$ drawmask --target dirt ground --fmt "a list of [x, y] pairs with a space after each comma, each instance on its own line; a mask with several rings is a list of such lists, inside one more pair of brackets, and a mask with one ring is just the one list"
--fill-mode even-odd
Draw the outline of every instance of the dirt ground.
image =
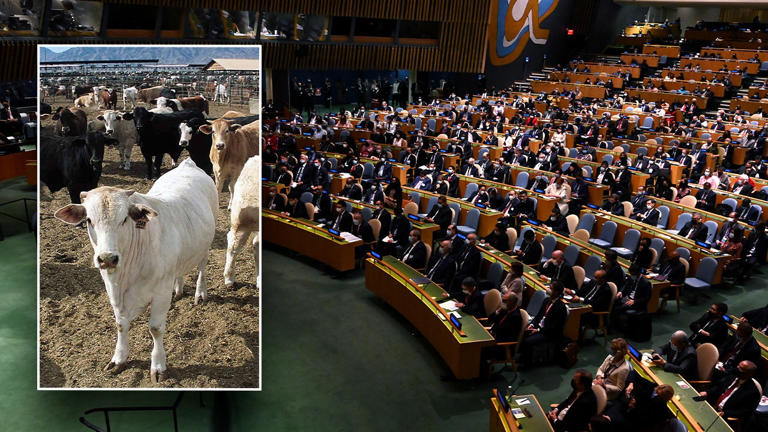
[[[70, 203], [66, 188], [52, 195], [45, 185], [41, 185], [40, 260], [40, 387], [109, 388], [152, 387], [150, 379], [150, 359], [152, 340], [148, 330], [148, 310], [132, 322], [130, 333], [130, 353], [127, 369], [116, 375], [103, 371], [114, 351], [116, 332], [112, 308], [99, 273], [92, 265], [93, 252], [86, 230], [73, 227], [52, 217], [56, 210]], [[183, 298], [173, 302], [167, 318], [167, 328], [164, 339], [168, 370], [164, 379], [156, 387], [215, 388], [256, 388], [259, 384], [259, 290], [256, 284], [257, 277], [251, 252], [243, 249], [236, 262], [236, 284], [232, 290], [225, 287], [223, 277], [230, 215], [226, 208], [230, 193], [224, 191], [220, 196], [220, 207], [207, 269], [209, 298], [206, 304], [193, 305], [197, 270], [191, 268], [185, 280]], [[137, 146], [133, 151], [130, 171], [118, 170], [119, 155], [116, 149], [106, 148], [100, 184], [146, 192], [151, 188], [152, 182], [145, 179], [146, 165]], [[211, 105], [210, 117], [217, 117], [231, 108]], [[170, 157], [166, 156], [162, 168], [162, 174], [171, 169]], [[100, 114], [97, 110], [87, 110], [90, 121]], [[232, 107], [243, 112], [247, 112], [247, 107]], [[180, 160], [189, 156], [185, 151]]]

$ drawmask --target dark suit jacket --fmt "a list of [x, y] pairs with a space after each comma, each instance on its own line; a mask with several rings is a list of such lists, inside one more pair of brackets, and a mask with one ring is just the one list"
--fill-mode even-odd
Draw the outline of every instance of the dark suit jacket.
[[306, 209], [305, 203], [297, 200], [295, 206], [291, 206], [291, 205], [287, 203], [284, 211], [288, 212], [291, 217], [296, 218], [307, 218], [308, 216]]
[[702, 223], [695, 227], [693, 227], [693, 223], [689, 221], [682, 228], [678, 234], [683, 237], [687, 237], [693, 229], [693, 233], [690, 238], [695, 241], [706, 242], [708, 234], [708, 228]]
[[480, 269], [481, 255], [475, 246], [464, 245], [461, 252], [457, 256], [457, 278], [462, 278], [459, 282], [467, 277], [476, 277]]
[[477, 177], [479, 173], [478, 168], [475, 166], [470, 166], [466, 164], [461, 168], [460, 174], [464, 175], [468, 175], [467, 174], [473, 177]]
[[767, 306], [763, 307], [744, 312], [742, 316], [755, 328], [764, 328], [768, 323], [768, 304]]
[[586, 283], [577, 291], [577, 295], [581, 298], [583, 303], [591, 305], [594, 312], [603, 312], [607, 311], [610, 305], [611, 297], [611, 290], [607, 282], [597, 288], [595, 292], [589, 297], [595, 287], [596, 283], [594, 279], [593, 279]]
[[555, 222], [548, 220], [544, 221], [544, 225], [548, 226], [550, 228], [554, 231], [565, 236], [570, 236], [570, 232], [568, 226], [567, 221], [565, 217], [558, 217]]
[[[392, 176], [392, 165], [387, 161], [379, 161], [374, 168], [374, 178], [381, 179], [390, 180]], [[381, 169], [383, 165], [383, 174]]]
[[345, 210], [340, 214], [336, 213], [328, 221], [328, 226], [332, 228], [337, 229], [341, 232], [349, 232], [353, 224], [352, 221], [352, 217], [350, 213]]
[[434, 283], [445, 285], [449, 284], [453, 278], [456, 272], [456, 263], [452, 255], [449, 255], [443, 258], [440, 255], [439, 251], [435, 251], [432, 255], [429, 263], [426, 269], [425, 273]]
[[375, 204], [376, 201], [384, 202], [384, 192], [377, 188], [371, 187], [364, 195], [364, 202], [371, 204]]
[[[562, 421], [557, 420], [555, 429], [569, 432], [584, 431], [588, 430], [589, 419], [597, 413], [597, 400], [595, 395], [591, 388], [589, 388], [575, 400], [566, 413]], [[575, 396], [575, 390], [567, 399], [558, 406], [558, 410], [564, 408], [569, 399]]]
[[511, 311], [505, 310], [498, 312], [494, 312], [489, 316], [489, 320], [492, 324], [490, 332], [498, 342], [514, 342], [518, 340], [522, 323], [522, 319], [519, 307]]
[[645, 215], [648, 209], [644, 209], [642, 213], [638, 213], [636, 219], [641, 222], [647, 224], [651, 226], [657, 226], [660, 217], [660, 213], [657, 208], [653, 208], [650, 212], [647, 217]]
[[577, 288], [577, 283], [571, 266], [564, 262], [560, 266], [554, 263], [541, 267], [541, 273], [552, 279], [561, 281], [565, 287], [574, 290]]
[[379, 233], [379, 237], [380, 239], [385, 237], [389, 234], [389, 230], [392, 218], [390, 214], [386, 209], [379, 210], [381, 211], [376, 210], [373, 212], [372, 219], [376, 219], [380, 221], [381, 225]]
[[742, 361], [747, 360], [751, 361], [759, 366], [761, 359], [761, 347], [755, 338], [751, 337], [740, 345], [737, 337], [731, 336], [724, 344], [720, 352], [719, 360], [724, 363], [724, 367], [727, 373], [735, 372], [738, 364]]
[[[567, 317], [567, 308], [564, 302], [559, 298], [555, 300], [547, 315], [547, 309], [552, 302], [551, 298], [547, 298], [539, 310], [537, 314], [531, 323], [534, 328], [540, 328], [541, 333], [549, 340], [559, 340], [562, 336], [563, 329], [565, 325]], [[546, 315], [543, 325], [540, 323]]]
[[[724, 417], [728, 418], [731, 417], [735, 418], [746, 419], [753, 414], [759, 403], [761, 398], [761, 394], [751, 378], [746, 380], [733, 391], [723, 406]], [[729, 374], [707, 391], [707, 401], [716, 409], [717, 402], [720, 397], [733, 383], [737, 376]]]
[[[315, 167], [311, 163], [307, 162], [302, 170], [301, 170], [302, 164], [300, 163], [295, 166], [293, 171], [294, 175], [294, 182], [303, 182], [303, 186], [310, 186], [314, 184], [315, 178]], [[302, 171], [301, 178], [298, 178], [298, 174], [300, 170]]]
[[362, 200], [362, 186], [356, 183], [349, 186], [345, 186], [341, 192], [340, 191], [340, 195], [348, 198], [354, 200]]
[[277, 194], [270, 199], [267, 205], [266, 209], [271, 209], [275, 211], [284, 211], [285, 207], [287, 203], [283, 196], [281, 194]]
[[[479, 288], [476, 288], [474, 292], [465, 298], [463, 302], [465, 306], [461, 308], [463, 312], [470, 314], [477, 318], [481, 318], [486, 316], [485, 311], [484, 301], [484, 297]], [[518, 333], [519, 331], [519, 323], [518, 325]]]
[[436, 221], [434, 222], [439, 225], [441, 230], [445, 231], [452, 221], [452, 213], [450, 208], [447, 204], [438, 209], [436, 204], [426, 216]]
[[426, 266], [427, 250], [425, 244], [420, 241], [407, 248], [403, 252], [401, 259], [402, 261], [408, 254], [408, 258], [403, 262], [413, 268], [422, 268]]
[[679, 353], [673, 363], [675, 351], [672, 347], [671, 343], [668, 342], [658, 348], [654, 351], [665, 358], [666, 362], [663, 368], [665, 371], [680, 374], [688, 380], [699, 380], [698, 373], [697, 357], [695, 349], [691, 344], [687, 344], [683, 351]]
[[495, 234], [495, 231], [493, 231], [483, 239], [494, 248], [501, 251], [504, 251], [508, 250], [509, 244], [509, 238], [505, 232], [500, 233], [499, 235]]
[[533, 199], [529, 197], [525, 201], [521, 201], [510, 210], [511, 215], [517, 215], [519, 214], [529, 218], [535, 219], [534, 203]]
[[682, 284], [684, 281], [686, 276], [685, 273], [685, 267], [682, 262], [678, 260], [677, 262], [670, 264], [669, 261], [665, 262], [661, 267], [660, 274], [668, 273], [666, 278], [670, 283], [675, 284]]
[[538, 240], [534, 239], [532, 243], [529, 244], [524, 241], [520, 244], [520, 249], [523, 253], [520, 259], [524, 264], [530, 265], [539, 264], [542, 257], [542, 251], [541, 244]]
[[[721, 350], [729, 335], [728, 330], [728, 325], [722, 318], [710, 323], [710, 314], [707, 312], [698, 319], [690, 324], [689, 327], [693, 333], [691, 336], [691, 341], [697, 344], [704, 343], [712, 343], [720, 350]], [[709, 338], [697, 333], [697, 332], [707, 326], [705, 330], [710, 333]]]
[[352, 225], [350, 232], [363, 240], [363, 242], [368, 243], [372, 242], [375, 240], [371, 226], [367, 222], [363, 220], [359, 225]]
[[389, 233], [393, 235], [393, 238], [397, 244], [403, 247], [409, 246], [409, 236], [411, 225], [407, 218], [404, 216], [393, 218], [390, 225], [390, 231]]
[[707, 193], [706, 199], [704, 198], [705, 190], [701, 189], [696, 195], [697, 203], [696, 207], [703, 209], [710, 209], [714, 208], [716, 197], [716, 193], [711, 190]]
[[652, 289], [652, 285], [650, 281], [644, 277], [640, 276], [636, 281], [629, 275], [627, 275], [620, 289], [622, 296], [620, 300], [622, 303], [629, 299], [634, 290], [634, 303], [630, 309], [638, 311], [646, 311], [648, 302], [650, 299]]

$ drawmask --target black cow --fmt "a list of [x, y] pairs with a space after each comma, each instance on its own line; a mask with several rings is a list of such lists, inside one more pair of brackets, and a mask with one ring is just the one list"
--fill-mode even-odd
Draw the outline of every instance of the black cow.
[[44, 102], [40, 102], [40, 114], [52, 114], [52, 106]]
[[152, 162], [154, 156], [155, 176], [159, 177], [163, 157], [167, 152], [176, 164], [182, 150], [179, 144], [180, 135], [179, 126], [181, 122], [194, 119], [204, 119], [202, 112], [195, 110], [185, 110], [167, 114], [155, 114], [142, 107], [136, 107], [133, 112], [134, 120], [138, 134], [138, 143], [147, 165], [147, 179], [153, 178]]
[[80, 203], [80, 193], [97, 187], [101, 173], [105, 145], [115, 145], [118, 141], [105, 137], [101, 132], [91, 132], [84, 136], [74, 137], [62, 137], [46, 135], [40, 137], [40, 162], [40, 179], [53, 193], [67, 186], [72, 203]]
[[75, 86], [74, 89], [74, 99], [86, 94], [93, 93], [93, 86]]
[[[183, 122], [179, 125], [180, 131], [180, 147], [186, 148], [196, 165], [210, 175], [213, 169], [210, 157], [210, 149], [212, 145], [212, 135], [199, 132], [199, 127], [206, 124], [209, 124], [207, 120], [198, 118]], [[246, 125], [260, 119], [260, 115], [252, 115], [243, 117], [227, 118], [233, 124]]]
[[86, 134], [87, 122], [87, 115], [83, 110], [76, 108], [67, 108], [59, 107], [51, 117], [51, 119], [57, 121], [55, 128], [55, 134], [62, 136], [80, 136]]

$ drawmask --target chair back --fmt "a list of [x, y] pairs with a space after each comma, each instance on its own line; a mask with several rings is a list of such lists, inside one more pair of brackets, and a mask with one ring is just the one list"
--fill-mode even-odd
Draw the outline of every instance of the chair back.
[[368, 222], [371, 220], [373, 212], [371, 208], [367, 207], [363, 207], [361, 210], [361, 214], [364, 221]]
[[681, 257], [680, 260], [683, 265], [684, 265], [685, 270], [685, 274], [687, 277], [689, 270], [689, 261], [686, 259]]
[[593, 173], [592, 167], [590, 165], [586, 165], [582, 167], [582, 172], [584, 176], [584, 177], [588, 177], [591, 178]]
[[601, 415], [605, 409], [607, 402], [607, 395], [605, 390], [602, 386], [597, 384], [593, 384], [592, 389], [596, 397], [597, 403], [597, 410], [595, 415]]
[[574, 214], [570, 214], [566, 216], [566, 220], [569, 232], [569, 233], [573, 234], [576, 229], [577, 226], [579, 221], [579, 216]]
[[314, 205], [310, 202], [305, 202], [304, 205], [306, 209], [307, 217], [309, 220], [313, 220], [314, 218], [315, 209]]
[[468, 199], [473, 193], [477, 192], [479, 188], [477, 184], [477, 183], [472, 182], [467, 184], [466, 189], [464, 196], [465, 199]]
[[606, 154], [605, 154], [601, 160], [601, 164], [603, 162], [608, 162], [609, 166], [613, 164], [614, 157], [613, 154], [608, 153]]
[[530, 315], [526, 310], [521, 308], [520, 311], [521, 319], [521, 323], [520, 332], [517, 340], [518, 344], [516, 346], [517, 349], [522, 343], [528, 324], [530, 320]]
[[570, 245], [565, 249], [563, 257], [565, 262], [569, 265], [574, 266], [578, 258], [579, 254], [579, 247], [575, 245]]
[[689, 213], [681, 213], [678, 217], [675, 227], [675, 231], [679, 232], [683, 227], [686, 224], [691, 221], [692, 217], [693, 216]]
[[640, 232], [635, 229], [630, 229], [626, 231], [623, 242], [623, 247], [633, 252], [637, 249], [640, 237]]
[[533, 317], [537, 315], [547, 296], [546, 292], [542, 290], [535, 290], [531, 297], [525, 310], [526, 310], [531, 317]]
[[587, 243], [590, 237], [589, 232], [585, 229], [577, 229], [572, 235], [572, 237]]
[[722, 204], [727, 205], [731, 208], [732, 212], [733, 211], [738, 207], [738, 203], [734, 198], [728, 197], [729, 198], [725, 198], [722, 202]]
[[651, 249], [655, 250], [656, 252], [656, 260], [651, 263], [654, 265], [658, 262], [658, 259], [662, 256], [665, 246], [664, 240], [660, 238], [656, 237], [655, 237], [651, 239], [651, 243], [650, 245]]
[[414, 191], [409, 194], [409, 196], [410, 200], [418, 205], [420, 205], [421, 199], [421, 194], [418, 192]]
[[486, 278], [493, 288], [498, 288], [501, 284], [504, 273], [504, 269], [501, 263], [497, 261], [491, 264], [487, 273]]
[[496, 289], [490, 289], [485, 295], [483, 299], [486, 316], [490, 316], [490, 314], [496, 311], [502, 302], [502, 297], [500, 291]]
[[368, 222], [372, 230], [374, 237], [375, 240], [378, 241], [381, 228], [381, 222], [377, 219], [370, 219]]
[[666, 431], [671, 432], [688, 432], [688, 429], [686, 425], [680, 420], [676, 418], [674, 418], [669, 421]]
[[755, 212], [754, 213], [755, 216], [749, 219], [747, 222], [751, 223], [755, 223], [761, 219], [763, 209], [760, 205], [752, 204], [749, 212], [747, 214]]
[[555, 248], [557, 243], [557, 239], [551, 235], [544, 236], [541, 241], [541, 244], [543, 248], [542, 261], [550, 258]]
[[509, 227], [506, 230], [506, 232], [508, 240], [508, 244], [509, 250], [513, 250], [517, 239], [517, 232], [515, 228]]
[[647, 116], [643, 121], [643, 127], [645, 128], [652, 129], [654, 120], [653, 117], [649, 116]]
[[666, 205], [662, 205], [656, 208], [661, 213], [658, 220], [657, 227], [664, 229], [666, 229], [669, 217], [670, 211], [669, 207], [665, 206]]
[[525, 226], [527, 227], [523, 227], [519, 234], [519, 235], [515, 244], [515, 248], [518, 248], [521, 244], [524, 238], [526, 232], [533, 229], [531, 227]]
[[374, 169], [374, 165], [370, 162], [366, 162], [363, 166], [362, 180], [363, 179], [368, 179], [373, 178]]
[[[426, 248], [426, 258], [425, 263], [429, 263], [430, 257], [431, 257], [432, 247], [430, 244], [424, 243], [424, 244]], [[425, 266], [426, 268], [426, 265]]]
[[439, 197], [437, 196], [431, 196], [428, 201], [427, 206], [425, 212], [427, 214], [429, 214], [433, 208], [437, 203]]
[[713, 243], [715, 235], [716, 235], [718, 228], [717, 224], [715, 221], [709, 220], [704, 222], [704, 225], [708, 228], [707, 243]]
[[608, 311], [610, 316], [617, 296], [618, 290], [618, 289], [615, 283], [609, 281], [607, 283], [611, 290], [612, 295]]
[[300, 196], [300, 197], [299, 201], [302, 203], [307, 203], [312, 202], [313, 198], [313, 194], [310, 192], [303, 192]]
[[623, 201], [622, 203], [623, 207], [623, 213], [624, 217], [628, 217], [630, 216], [633, 209], [633, 206], [631, 202], [627, 201]]
[[638, 147], [636, 154], [639, 156], [646, 156], [648, 151], [646, 147], [642, 146], [640, 147]]
[[407, 215], [417, 215], [419, 210], [418, 205], [414, 202], [410, 202], [405, 205], [403, 209], [403, 213]]
[[568, 157], [571, 158], [576, 158], [578, 155], [578, 149], [576, 148], [571, 148], [569, 151]]
[[581, 217], [577, 226], [577, 230], [580, 229], [585, 229], [590, 236], [595, 223], [595, 218], [594, 214], [590, 213], [584, 213]]
[[659, 256], [658, 252], [656, 251], [657, 250], [652, 248], [650, 249], [652, 254], [651, 266], [655, 266], [658, 260]]
[[680, 256], [681, 258], [686, 260], [690, 259], [690, 250], [686, 248], [680, 247], [679, 246], [676, 250]]
[[523, 188], [527, 188], [529, 179], [529, 173], [525, 171], [521, 171], [517, 176], [515, 186]]
[[698, 367], [699, 379], [703, 381], [707, 381], [711, 378], [714, 367], [718, 361], [719, 354], [716, 346], [711, 343], [704, 343], [699, 345], [696, 349]]
[[692, 195], [688, 195], [680, 199], [679, 204], [683, 206], [694, 208], [696, 207], [697, 201], [696, 197]]
[[582, 287], [585, 277], [585, 269], [580, 266], [573, 266], [572, 268], [577, 284], [577, 289], [580, 289]]
[[481, 212], [477, 209], [472, 209], [468, 211], [465, 222], [465, 226], [468, 226], [477, 229], [479, 221], [480, 213]]
[[452, 211], [453, 216], [452, 218], [452, 222], [454, 225], [457, 224], [460, 211], [461, 208], [459, 204], [455, 202], [450, 202], [449, 205]]
[[715, 272], [717, 268], [717, 262], [714, 258], [708, 257], [704, 257], [700, 262], [696, 272], [696, 278], [711, 284], [713, 280]]
[[585, 263], [584, 268], [585, 274], [585, 278], [592, 278], [594, 274], [600, 267], [602, 262], [600, 256], [594, 255], [590, 255]]
[[616, 223], [612, 221], [608, 221], [603, 224], [600, 235], [600, 239], [613, 244], [617, 227]]

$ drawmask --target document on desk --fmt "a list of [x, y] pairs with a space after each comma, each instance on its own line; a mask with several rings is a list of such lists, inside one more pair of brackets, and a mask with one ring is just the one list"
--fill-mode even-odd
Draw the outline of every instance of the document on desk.
[[454, 311], [458, 310], [458, 307], [456, 306], [456, 302], [452, 300], [449, 300], [444, 302], [440, 303], [440, 305], [444, 310], [449, 311]]
[[349, 242], [353, 242], [361, 240], [362, 239], [348, 232], [341, 232], [340, 235], [345, 241]]

